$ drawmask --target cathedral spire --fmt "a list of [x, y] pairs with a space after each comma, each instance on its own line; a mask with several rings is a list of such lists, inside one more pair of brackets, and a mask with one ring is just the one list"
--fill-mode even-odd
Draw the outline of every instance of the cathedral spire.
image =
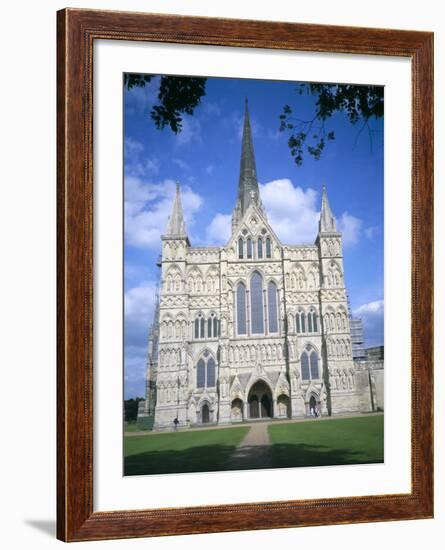
[[259, 190], [257, 178], [255, 158], [252, 140], [252, 135], [248, 107], [248, 101], [246, 96], [245, 103], [245, 110], [242, 143], [240, 170], [238, 196], [238, 202], [237, 206], [240, 210], [241, 217], [243, 216], [253, 198], [259, 201]]
[[187, 238], [181, 200], [180, 187], [179, 183], [177, 181], [176, 186], [176, 193], [172, 209], [172, 212], [169, 218], [165, 235], [165, 237], [174, 238]]
[[327, 195], [326, 187], [327, 186], [323, 185], [322, 194], [322, 202], [320, 215], [319, 226], [319, 232], [336, 232], [336, 225], [335, 218], [332, 213], [329, 203]]

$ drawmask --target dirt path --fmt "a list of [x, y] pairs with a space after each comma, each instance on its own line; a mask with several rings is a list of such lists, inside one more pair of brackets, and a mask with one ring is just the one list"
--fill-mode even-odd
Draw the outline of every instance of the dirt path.
[[252, 425], [248, 432], [229, 459], [227, 465], [229, 469], [240, 469], [246, 462], [250, 465], [250, 469], [271, 467], [270, 444], [268, 429], [268, 423], [259, 423]]

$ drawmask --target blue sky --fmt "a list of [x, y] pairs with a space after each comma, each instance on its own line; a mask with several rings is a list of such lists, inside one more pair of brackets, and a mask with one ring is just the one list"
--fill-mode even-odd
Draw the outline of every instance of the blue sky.
[[143, 396], [148, 327], [151, 323], [156, 283], [159, 275], [156, 260], [160, 252], [160, 236], [165, 229], [174, 193], [175, 181], [180, 182], [188, 232], [192, 245], [224, 245], [230, 231], [230, 217], [235, 204], [238, 183], [244, 99], [248, 97], [260, 192], [270, 223], [284, 244], [313, 243], [316, 236], [322, 184], [326, 184], [330, 203], [340, 229], [343, 233], [345, 277], [353, 312], [364, 319], [366, 345], [383, 345], [383, 120], [371, 122], [372, 140], [366, 129], [360, 133], [360, 123], [352, 126], [341, 112], [326, 122], [326, 129], [335, 131], [336, 140], [328, 142], [319, 161], [306, 154], [302, 167], [297, 167], [290, 154], [286, 134], [278, 131], [283, 105], [290, 104], [299, 118], [308, 119], [314, 116], [314, 98], [308, 95], [297, 95], [295, 82], [215, 78], [207, 79], [206, 94], [192, 116], [184, 116], [182, 132], [176, 135], [169, 129], [157, 130], [149, 115], [158, 93], [159, 77], [147, 86], [124, 91], [124, 168], [125, 226], [124, 255], [125, 295], [125, 398]]

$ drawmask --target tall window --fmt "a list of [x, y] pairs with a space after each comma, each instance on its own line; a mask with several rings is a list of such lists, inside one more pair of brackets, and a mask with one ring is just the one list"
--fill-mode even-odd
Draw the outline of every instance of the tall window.
[[216, 364], [214, 359], [208, 351], [205, 351], [202, 356], [199, 360], [197, 364], [197, 387], [202, 388], [207, 387], [207, 388], [215, 386], [216, 378]]
[[307, 345], [301, 356], [301, 374], [303, 380], [318, 380], [320, 377], [317, 353], [311, 346]]
[[213, 313], [212, 313], [207, 320], [207, 337], [210, 338], [217, 338], [219, 335], [219, 325], [218, 320], [215, 314]]
[[301, 356], [301, 371], [302, 379], [305, 380], [310, 380], [309, 359], [308, 354], [304, 351]]
[[244, 284], [240, 283], [237, 288], [236, 294], [237, 304], [237, 334], [242, 335], [247, 334], [246, 317], [246, 288]]
[[238, 251], [239, 259], [243, 259], [243, 250], [244, 246], [243, 243], [243, 239], [241, 238], [239, 238], [238, 243]]
[[207, 337], [210, 338], [212, 337], [212, 330], [213, 326], [212, 319], [210, 316], [207, 321], [207, 329], [208, 327], [207, 333]]
[[278, 332], [278, 324], [277, 301], [277, 287], [274, 281], [270, 281], [268, 287], [268, 304], [269, 326], [269, 332], [274, 333]]
[[252, 258], [252, 242], [251, 238], [248, 238], [247, 241], [247, 258], [250, 259]]
[[318, 332], [317, 314], [316, 313], [312, 308], [308, 315], [308, 332]]
[[255, 271], [251, 278], [251, 320], [252, 334], [259, 334], [264, 333], [264, 324], [263, 301], [263, 292], [262, 277], [259, 273]]
[[296, 317], [296, 329], [298, 333], [305, 333], [306, 331], [306, 317], [305, 312], [301, 310], [297, 312]]
[[271, 242], [269, 237], [267, 237], [266, 240], [266, 256], [267, 258], [271, 258]]
[[193, 333], [195, 339], [216, 338], [219, 336], [220, 329], [220, 325], [215, 313], [211, 313], [211, 315], [206, 320], [201, 312], [195, 319], [193, 325]]
[[213, 335], [214, 337], [218, 337], [219, 335], [219, 323], [217, 318], [215, 316], [213, 319]]
[[202, 358], [198, 361], [197, 368], [197, 388], [201, 388], [205, 387], [206, 371], [206, 367], [205, 362], [203, 358]]
[[316, 352], [313, 350], [310, 355], [310, 364], [311, 378], [314, 380], [319, 379], [319, 378], [318, 358]]
[[205, 338], [205, 327], [206, 323], [204, 318], [201, 313], [200, 313], [194, 322], [194, 338], [197, 339], [201, 339]]
[[200, 338], [204, 338], [205, 336], [205, 321], [203, 317], [201, 317], [200, 322]]
[[215, 385], [215, 363], [214, 358], [210, 356], [207, 362], [207, 372], [206, 387], [214, 387]]
[[300, 312], [295, 315], [295, 320], [296, 332], [301, 334]]
[[261, 237], [260, 239], [259, 237], [257, 246], [258, 248], [258, 259], [262, 259], [263, 257], [263, 242]]

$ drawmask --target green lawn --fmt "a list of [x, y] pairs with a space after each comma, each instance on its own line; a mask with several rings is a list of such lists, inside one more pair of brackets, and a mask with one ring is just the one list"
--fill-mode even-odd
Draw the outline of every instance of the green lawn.
[[124, 437], [124, 475], [136, 475], [216, 471], [235, 469], [247, 469], [334, 465], [383, 462], [383, 415], [351, 418], [320, 420], [316, 419], [305, 422], [289, 423], [273, 422], [267, 426], [269, 432], [270, 446], [248, 448], [241, 458], [237, 459], [236, 466], [228, 460], [249, 429], [248, 425], [229, 428], [128, 436]]
[[372, 416], [327, 420], [315, 420], [301, 423], [289, 424], [272, 424], [268, 427], [271, 446], [271, 462], [273, 467], [315, 466], [383, 462], [384, 457], [383, 424], [383, 415]]
[[124, 475], [135, 475], [169, 473], [202, 472], [224, 470], [227, 460], [248, 431], [249, 427], [234, 427], [236, 428], [200, 430], [187, 432], [167, 433], [136, 436], [129, 436], [124, 439]]

